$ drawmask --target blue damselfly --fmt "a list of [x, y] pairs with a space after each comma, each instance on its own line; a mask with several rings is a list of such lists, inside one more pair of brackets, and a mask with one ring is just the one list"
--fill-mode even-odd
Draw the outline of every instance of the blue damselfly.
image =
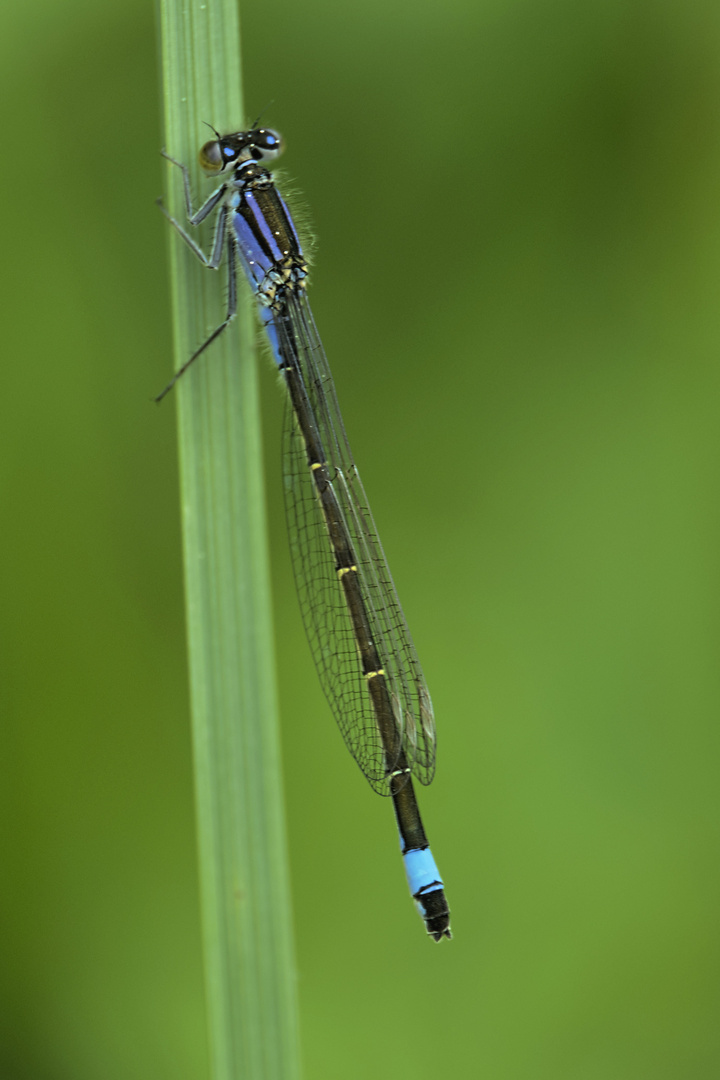
[[270, 129], [256, 128], [214, 138], [200, 149], [200, 163], [206, 174], [225, 178], [199, 209], [193, 212], [188, 169], [167, 154], [163, 156], [182, 170], [188, 224], [196, 226], [218, 211], [210, 255], [206, 255], [178, 221], [163, 209], [170, 222], [205, 266], [217, 270], [225, 258], [228, 268], [228, 305], [225, 319], [182, 366], [156, 400], [160, 400], [201, 353], [220, 335], [236, 314], [238, 260], [256, 297], [260, 317], [289, 396], [284, 438], [285, 501], [293, 563], [302, 614], [320, 680], [347, 747], [375, 791], [392, 797], [409, 888], [432, 939], [451, 938], [448, 906], [419, 813], [412, 777], [427, 785], [433, 779], [436, 753], [435, 726], [430, 697], [347, 439], [328, 363], [313, 318], [306, 294], [307, 264], [291, 217], [269, 171], [260, 163], [273, 161], [283, 149], [279, 135]]

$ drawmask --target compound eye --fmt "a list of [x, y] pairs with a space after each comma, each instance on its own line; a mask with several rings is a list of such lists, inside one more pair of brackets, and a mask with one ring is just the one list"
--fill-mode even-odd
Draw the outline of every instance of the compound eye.
[[273, 160], [282, 153], [283, 147], [281, 136], [276, 132], [270, 129], [259, 129], [254, 133], [253, 144], [256, 150], [256, 160]]
[[221, 142], [217, 140], [213, 140], [204, 144], [199, 153], [199, 159], [201, 167], [206, 173], [211, 174], [221, 172], [226, 163]]

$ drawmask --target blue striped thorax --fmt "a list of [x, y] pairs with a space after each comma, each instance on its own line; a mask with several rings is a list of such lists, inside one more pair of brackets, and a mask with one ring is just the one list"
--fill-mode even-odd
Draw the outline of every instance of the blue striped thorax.
[[260, 305], [278, 312], [288, 292], [305, 287], [308, 269], [292, 219], [284, 201], [278, 192], [270, 173], [254, 161], [242, 162], [237, 168], [233, 180], [234, 191], [230, 201], [240, 256], [248, 279], [253, 287]]

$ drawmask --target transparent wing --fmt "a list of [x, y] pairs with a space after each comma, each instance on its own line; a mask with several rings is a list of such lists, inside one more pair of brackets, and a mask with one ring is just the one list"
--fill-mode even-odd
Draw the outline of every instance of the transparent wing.
[[[435, 764], [435, 728], [431, 701], [419, 662], [347, 440], [329, 368], [304, 292], [288, 295], [287, 306], [292, 332], [281, 319], [274, 326], [284, 348], [296, 356], [330, 471], [331, 482], [355, 558], [362, 597], [372, 635], [384, 671], [400, 740], [398, 744], [411, 772], [423, 785], [432, 781]], [[289, 402], [286, 409], [283, 453], [285, 502], [291, 552], [302, 615], [320, 680], [347, 747], [373, 788], [381, 794], [389, 794], [387, 775], [398, 762], [388, 762], [376, 721], [372, 702], [363, 673], [344, 591], [337, 574], [335, 556], [308, 462], [307, 450]]]

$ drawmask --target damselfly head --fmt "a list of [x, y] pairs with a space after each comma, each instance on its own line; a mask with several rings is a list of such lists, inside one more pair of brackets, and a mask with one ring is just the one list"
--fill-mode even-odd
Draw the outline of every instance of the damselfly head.
[[219, 137], [206, 143], [200, 150], [199, 157], [201, 166], [206, 173], [211, 175], [219, 173], [230, 167], [250, 161], [270, 161], [279, 156], [283, 148], [280, 134], [270, 129], [260, 128]]

